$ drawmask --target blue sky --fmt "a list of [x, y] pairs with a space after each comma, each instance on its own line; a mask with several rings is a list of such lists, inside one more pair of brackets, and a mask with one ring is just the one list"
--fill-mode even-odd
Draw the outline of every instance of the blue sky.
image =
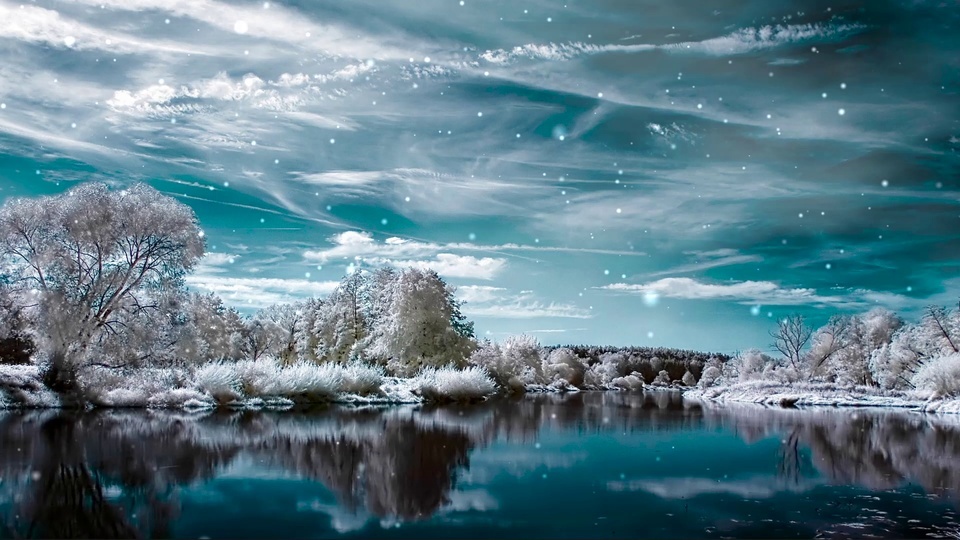
[[574, 342], [670, 346], [727, 351], [768, 344], [773, 319], [796, 311], [822, 323], [829, 315], [883, 305], [913, 317], [927, 303], [954, 304], [960, 292], [960, 2], [947, 1], [644, 1], [638, 0], [516, 1], [477, 0], [244, 2], [209, 0], [91, 0], [0, 2], [0, 197], [60, 193], [78, 181], [97, 180], [120, 186], [141, 180], [195, 208], [208, 237], [210, 254], [189, 281], [192, 288], [220, 293], [228, 303], [246, 311], [268, 304], [328, 292], [349, 268], [386, 264], [433, 267], [455, 285], [481, 335], [533, 332], [543, 343]]

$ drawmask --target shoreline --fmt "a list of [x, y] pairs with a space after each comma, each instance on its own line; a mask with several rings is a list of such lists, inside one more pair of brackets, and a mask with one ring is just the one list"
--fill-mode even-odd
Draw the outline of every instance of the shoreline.
[[960, 398], [945, 398], [925, 397], [905, 392], [883, 392], [876, 389], [866, 389], [854, 387], [845, 387], [829, 384], [781, 384], [764, 381], [759, 381], [723, 387], [693, 388], [683, 391], [684, 397], [714, 403], [751, 404], [788, 409], [840, 408], [859, 409], [867, 408], [876, 409], [903, 410], [928, 414], [960, 414]]

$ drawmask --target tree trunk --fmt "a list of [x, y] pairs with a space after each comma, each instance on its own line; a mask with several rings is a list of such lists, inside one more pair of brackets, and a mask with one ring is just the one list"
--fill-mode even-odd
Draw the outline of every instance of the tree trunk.
[[49, 364], [42, 374], [42, 382], [51, 390], [59, 395], [64, 406], [79, 406], [81, 402], [79, 392], [76, 368], [68, 363], [66, 353], [62, 350], [54, 352], [50, 357]]

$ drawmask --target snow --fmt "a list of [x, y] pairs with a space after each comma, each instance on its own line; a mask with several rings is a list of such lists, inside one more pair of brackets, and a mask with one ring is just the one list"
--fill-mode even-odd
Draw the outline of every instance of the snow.
[[960, 399], [932, 399], [924, 396], [922, 392], [888, 391], [870, 387], [840, 385], [831, 383], [781, 383], [773, 381], [750, 381], [731, 385], [691, 390], [684, 393], [685, 399], [689, 398], [722, 403], [749, 403], [773, 406], [792, 407], [874, 407], [908, 409], [917, 411], [946, 414], [960, 414]]

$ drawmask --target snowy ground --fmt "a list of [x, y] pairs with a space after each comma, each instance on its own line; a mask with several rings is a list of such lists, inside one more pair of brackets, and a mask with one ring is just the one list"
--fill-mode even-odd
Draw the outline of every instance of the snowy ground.
[[691, 390], [684, 393], [685, 397], [715, 402], [750, 403], [775, 406], [798, 407], [875, 407], [907, 409], [924, 412], [947, 414], [960, 414], [960, 398], [935, 399], [905, 392], [883, 391], [875, 388], [842, 386], [824, 383], [802, 383], [786, 384], [768, 381], [753, 381], [731, 385]]

